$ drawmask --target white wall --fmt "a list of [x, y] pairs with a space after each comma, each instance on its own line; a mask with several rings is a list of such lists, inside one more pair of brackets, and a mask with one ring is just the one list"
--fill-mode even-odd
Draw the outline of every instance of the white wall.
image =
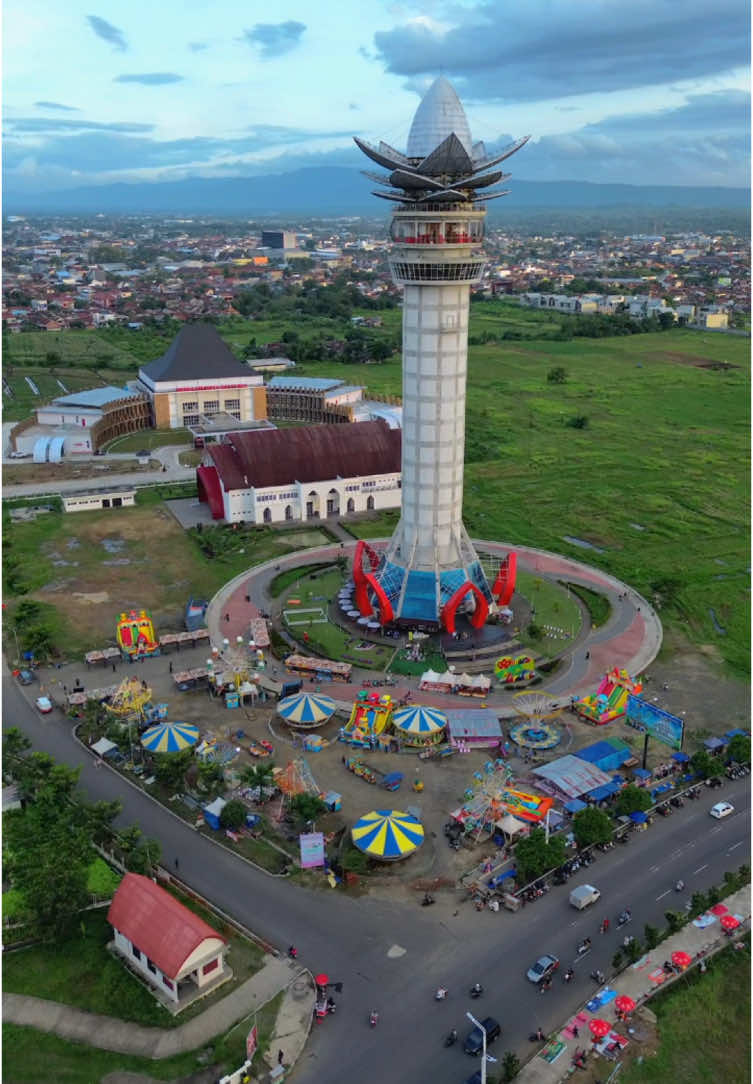
[[[373, 498], [373, 509], [400, 508], [401, 502], [400, 473], [388, 474], [326, 481], [260, 489], [235, 490], [223, 493], [225, 519], [229, 522], [278, 523], [286, 522], [285, 510], [288, 505], [292, 510], [292, 519], [288, 522], [299, 522], [306, 519], [306, 506], [312, 492], [318, 496], [319, 519], [327, 520], [327, 504], [331, 490], [335, 490], [339, 498], [339, 510], [331, 518], [348, 514], [348, 500], [352, 499], [355, 504], [351, 514], [367, 511], [369, 506], [369, 496]], [[264, 513], [267, 508], [271, 517], [265, 520]]]
[[139, 959], [133, 954], [131, 941], [116, 929], [114, 929], [115, 946], [122, 956], [129, 961], [130, 966], [136, 970], [152, 985], [160, 989], [169, 998], [177, 1003], [178, 1001], [177, 983], [170, 980], [172, 984], [172, 989], [165, 985], [163, 973], [157, 968], [154, 973], [149, 970], [146, 957], [142, 952]]

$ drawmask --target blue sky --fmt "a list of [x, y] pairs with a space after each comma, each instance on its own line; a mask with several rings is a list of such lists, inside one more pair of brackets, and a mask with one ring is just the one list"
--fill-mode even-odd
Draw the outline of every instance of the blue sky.
[[525, 0], [418, 0], [417, 4], [374, 0], [357, 5], [338, 0], [262, 4], [253, 0], [129, 0], [5, 0], [3, 18], [4, 177], [8, 192], [43, 191], [119, 181], [174, 180], [189, 176], [240, 176], [284, 171], [314, 165], [364, 165], [350, 139], [351, 133], [403, 146], [421, 93], [441, 70], [455, 85], [465, 105], [473, 135], [493, 145], [531, 132], [533, 139], [511, 165], [515, 177], [538, 180], [584, 180], [654, 184], [746, 185], [749, 171], [749, 11], [745, 0]]

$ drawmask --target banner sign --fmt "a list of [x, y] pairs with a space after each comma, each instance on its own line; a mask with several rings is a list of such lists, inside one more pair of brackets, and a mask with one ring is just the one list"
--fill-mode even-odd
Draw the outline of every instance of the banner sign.
[[248, 1060], [252, 1059], [257, 1048], [258, 1042], [258, 1034], [257, 1027], [255, 1024], [247, 1035], [246, 1046], [246, 1055]]
[[301, 867], [305, 869], [307, 868], [320, 867], [325, 865], [324, 849], [324, 837], [322, 833], [310, 833], [299, 835], [301, 862]]
[[657, 740], [677, 751], [682, 749], [684, 737], [684, 720], [669, 713], [637, 696], [629, 695], [627, 706], [627, 721], [629, 725], [642, 732], [646, 732]]

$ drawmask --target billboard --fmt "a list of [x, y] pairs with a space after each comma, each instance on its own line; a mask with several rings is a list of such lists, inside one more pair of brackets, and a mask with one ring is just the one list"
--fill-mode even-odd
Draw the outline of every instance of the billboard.
[[653, 704], [647, 702], [637, 696], [630, 694], [628, 698], [627, 709], [627, 721], [629, 725], [642, 732], [647, 733], [652, 737], [673, 749], [679, 752], [682, 748], [684, 736], [684, 720], [667, 712]]
[[299, 835], [301, 862], [301, 867], [304, 869], [324, 866], [324, 837], [322, 833], [317, 832]]

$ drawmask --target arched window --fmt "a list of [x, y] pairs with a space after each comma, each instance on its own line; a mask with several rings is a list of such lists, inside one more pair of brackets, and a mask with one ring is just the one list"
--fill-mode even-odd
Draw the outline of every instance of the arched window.
[[272, 516], [271, 509], [268, 507], [264, 509], [263, 516], [263, 522], [267, 523], [271, 522]]

